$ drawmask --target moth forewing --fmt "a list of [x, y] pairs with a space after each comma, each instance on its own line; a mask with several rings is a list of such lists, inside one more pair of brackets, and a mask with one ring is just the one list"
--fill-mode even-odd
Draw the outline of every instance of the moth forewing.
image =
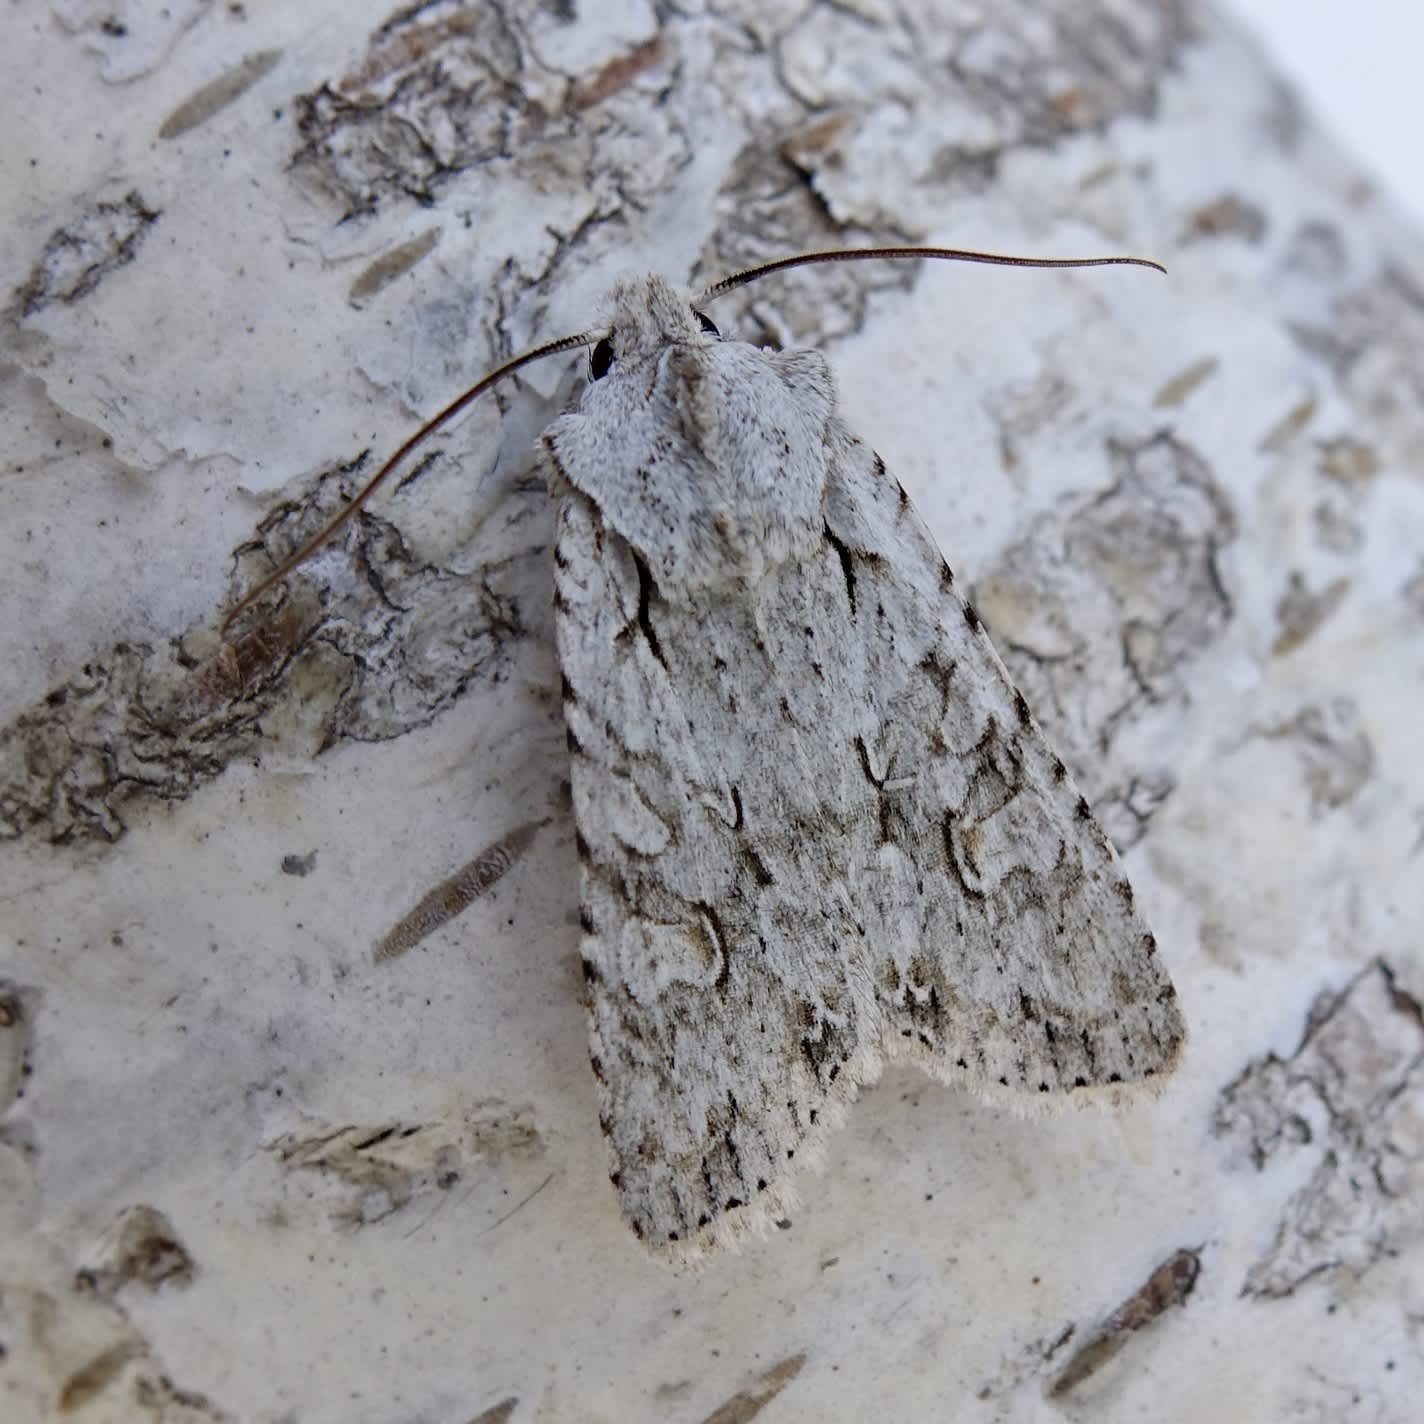
[[632, 1229], [654, 1249], [687, 1260], [782, 1211], [791, 1177], [886, 1059], [904, 1056], [939, 1078], [1006, 1100], [1111, 1090], [1170, 1072], [1184, 1037], [1172, 987], [1109, 842], [1036, 724], [904, 490], [838, 417], [830, 371], [815, 352], [766, 352], [708, 335], [667, 283], [651, 278], [619, 287], [613, 297], [614, 361], [542, 441], [552, 486], [559, 490], [555, 607], [581, 864], [581, 903], [594, 1061], [617, 1188]]

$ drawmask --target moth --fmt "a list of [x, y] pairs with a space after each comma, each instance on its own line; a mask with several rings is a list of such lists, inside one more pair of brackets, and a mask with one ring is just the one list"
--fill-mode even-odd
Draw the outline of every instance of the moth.
[[938, 247], [801, 253], [723, 280], [694, 300], [656, 275], [619, 282], [598, 329], [548, 342], [486, 375], [406, 442], [339, 516], [242, 601], [245, 608], [348, 520], [414, 445], [501, 378], [530, 361], [587, 345], [590, 378], [577, 406], [544, 431], [539, 453], [556, 514], [554, 603], [580, 867], [580, 916], [592, 1059], [615, 1187], [628, 1225], [654, 1254], [685, 1264], [785, 1214], [795, 1202], [793, 1179], [888, 1061], [904, 1060], [983, 1099], [1020, 1108], [1120, 1094], [1173, 1071], [1185, 1038], [1174, 988], [1110, 843], [997, 656], [983, 625], [901, 485], [839, 415], [831, 370], [817, 351], [764, 349], [721, 337], [702, 305], [744, 283], [805, 262], [924, 257], [1028, 266], [1158, 265], [1140, 258], [1034, 259]]

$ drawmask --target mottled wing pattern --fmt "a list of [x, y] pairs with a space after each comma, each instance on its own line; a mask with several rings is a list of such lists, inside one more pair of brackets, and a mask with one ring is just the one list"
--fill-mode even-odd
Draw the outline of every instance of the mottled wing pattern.
[[[853, 863], [878, 871], [862, 900], [887, 1053], [904, 1052], [941, 1079], [957, 1080], [988, 1097], [1105, 1088], [1171, 1071], [1185, 1037], [1175, 992], [1108, 839], [1007, 674], [971, 604], [958, 593], [949, 567], [905, 493], [872, 452], [850, 436], [827, 489], [827, 533], [843, 575], [840, 593], [860, 683], [873, 707], [853, 746], [866, 778], [875, 829], [867, 834], [863, 820], [849, 839]], [[849, 679], [836, 695], [852, 696]]]
[[1170, 1070], [1184, 1036], [1172, 989], [1110, 845], [1016, 691], [918, 515], [878, 458], [832, 419], [824, 537], [811, 556], [774, 567], [758, 582], [664, 596], [646, 564], [585, 495], [563, 489], [558, 516], [556, 606], [582, 878], [583, 949], [592, 1023], [592, 1054], [625, 1215], [648, 1246], [685, 1258], [787, 1210], [791, 1176], [887, 1057], [904, 1054], [935, 1075], [992, 1097], [1102, 1088]]

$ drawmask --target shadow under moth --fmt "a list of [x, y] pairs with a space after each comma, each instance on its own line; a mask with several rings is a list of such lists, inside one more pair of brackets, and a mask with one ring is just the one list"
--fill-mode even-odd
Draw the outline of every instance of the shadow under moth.
[[1081, 1098], [1113, 1099], [1173, 1070], [1185, 1037], [1173, 986], [1111, 845], [1010, 678], [905, 490], [840, 418], [828, 363], [815, 350], [766, 350], [720, 336], [701, 304], [750, 280], [799, 263], [905, 256], [1058, 267], [1152, 262], [1136, 258], [1034, 259], [914, 247], [800, 254], [723, 280], [694, 301], [655, 275], [618, 283], [600, 328], [544, 344], [489, 373], [408, 440], [347, 508], [238, 605], [245, 609], [350, 518], [414, 444], [528, 360], [591, 346], [589, 380], [576, 409], [548, 426], [539, 453], [556, 512], [555, 611], [580, 866], [580, 915], [591, 1046], [614, 1182], [628, 1225], [653, 1253], [683, 1265], [789, 1211], [795, 1171], [816, 1157], [858, 1093], [891, 1059], [907, 1059], [937, 1079], [1024, 1111]]

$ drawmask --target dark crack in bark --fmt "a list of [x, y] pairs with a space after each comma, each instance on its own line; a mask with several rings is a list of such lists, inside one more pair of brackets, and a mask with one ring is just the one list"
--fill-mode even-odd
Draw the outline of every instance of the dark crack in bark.
[[1320, 1273], [1342, 1269], [1357, 1277], [1418, 1239], [1424, 1225], [1424, 1022], [1419, 1001], [1400, 986], [1390, 965], [1379, 959], [1358, 973], [1342, 990], [1323, 993], [1310, 1009], [1300, 1047], [1285, 1060], [1271, 1053], [1253, 1063], [1220, 1095], [1213, 1121], [1214, 1134], [1234, 1144], [1259, 1172], [1281, 1153], [1307, 1151], [1317, 1162], [1308, 1182], [1284, 1202], [1271, 1244], [1246, 1274], [1242, 1295], [1268, 1299], [1286, 1296]]
[[[1231, 504], [1201, 455], [1166, 431], [1143, 441], [1112, 441], [1106, 451], [1114, 480], [1105, 491], [1065, 503], [1063, 512], [1042, 517], [975, 582], [975, 600], [1012, 675], [1121, 850], [1136, 842], [1175, 783], [1160, 765], [1115, 766], [1110, 753], [1126, 729], [1158, 709], [1184, 704], [1190, 695], [1190, 665], [1221, 637], [1234, 613], [1219, 567], [1222, 550], [1236, 538], [1237, 524]], [[1087, 636], [1084, 629], [1115, 629], [1118, 640]]]
[[75, 220], [51, 234], [38, 261], [14, 295], [11, 307], [19, 321], [32, 317], [53, 303], [74, 304], [90, 294], [108, 275], [133, 261], [153, 224], [161, 217], [161, 211], [150, 207], [136, 190], [119, 201], [97, 201]]
[[1319, 818], [1352, 802], [1375, 775], [1378, 757], [1357, 703], [1343, 695], [1326, 704], [1308, 704], [1290, 717], [1265, 726], [1252, 726], [1247, 740], [1258, 737], [1291, 745], [1299, 756], [1303, 778], [1310, 797], [1312, 818]]

